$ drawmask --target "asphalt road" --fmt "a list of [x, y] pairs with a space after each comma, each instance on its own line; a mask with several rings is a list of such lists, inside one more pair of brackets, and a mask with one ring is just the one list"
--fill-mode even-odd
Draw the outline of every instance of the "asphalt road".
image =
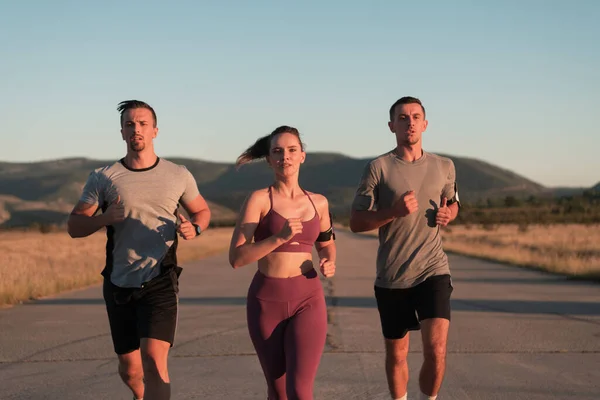
[[[457, 256], [450, 256], [454, 284], [452, 321], [449, 340], [446, 377], [438, 400], [600, 399], [600, 285], [575, 281], [538, 272]], [[118, 378], [100, 286], [89, 288], [0, 310], [0, 399], [130, 399], [131, 395]], [[255, 269], [251, 266], [235, 271], [227, 265], [226, 254], [185, 265], [181, 280], [181, 305], [177, 339], [169, 360], [173, 399], [266, 399], [264, 379], [247, 333], [245, 318], [245, 299], [247, 288]], [[315, 399], [389, 399], [385, 378], [383, 344], [373, 293], [374, 262], [377, 243], [375, 239], [340, 232], [338, 236], [338, 272], [334, 278], [323, 281], [329, 304], [329, 337], [316, 382]], [[419, 333], [411, 333], [409, 398], [418, 400], [417, 377], [421, 361]]]

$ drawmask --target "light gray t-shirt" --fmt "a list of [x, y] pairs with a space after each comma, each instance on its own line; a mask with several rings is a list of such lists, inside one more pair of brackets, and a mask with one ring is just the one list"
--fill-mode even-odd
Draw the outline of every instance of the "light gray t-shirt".
[[443, 250], [440, 229], [434, 220], [443, 196], [450, 200], [456, 195], [456, 179], [454, 163], [449, 159], [431, 153], [423, 152], [423, 156], [414, 162], [408, 162], [401, 159], [393, 150], [369, 162], [365, 168], [352, 205], [353, 210], [359, 211], [390, 208], [407, 191], [414, 190], [418, 203], [418, 211], [404, 217], [400, 217], [379, 228], [379, 246], [377, 256], [377, 274], [374, 285], [384, 288], [409, 288], [417, 285], [429, 277], [436, 275], [450, 274], [447, 256]]
[[101, 207], [104, 212], [119, 195], [125, 211], [125, 220], [107, 228], [106, 266], [102, 275], [110, 278], [111, 282], [120, 287], [140, 287], [144, 283], [159, 275], [161, 265], [176, 266], [176, 235], [177, 211], [180, 202], [188, 203], [195, 199], [199, 194], [195, 179], [185, 166], [179, 165], [163, 159], [158, 159], [153, 166], [145, 169], [135, 170], [127, 168], [122, 160], [111, 165], [96, 169], [89, 176], [84, 188], [80, 201]]

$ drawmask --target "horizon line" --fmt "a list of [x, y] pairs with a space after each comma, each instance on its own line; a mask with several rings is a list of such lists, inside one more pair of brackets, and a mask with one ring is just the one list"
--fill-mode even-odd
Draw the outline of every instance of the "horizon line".
[[[433, 152], [429, 151], [429, 153], [444, 156], [450, 158], [455, 158], [467, 160], [472, 160], [484, 163], [507, 172], [515, 174], [520, 177], [547, 189], [588, 189], [600, 184], [600, 180], [587, 186], [575, 186], [561, 185], [555, 186], [545, 185], [535, 181], [511, 169], [501, 167], [485, 160], [468, 156], [457, 156], [439, 152]], [[82, 160], [107, 162], [120, 160], [123, 156], [111, 159], [107, 158], [98, 158], [83, 156], [71, 156], [69, 157], [40, 159], [25, 161], [10, 161], [0, 160], [1, 164], [30, 164], [56, 162], [71, 160]], [[311, 154], [322, 155], [335, 155], [354, 160], [371, 160], [387, 152], [380, 153], [379, 155], [374, 156], [358, 157], [350, 156], [340, 152], [328, 151], [306, 151], [307, 155]], [[157, 154], [158, 158], [171, 159], [177, 159], [198, 161], [215, 164], [226, 164], [235, 165], [235, 161], [223, 161], [209, 160], [201, 158], [197, 158], [186, 156], [175, 156], [177, 155], [162, 156]]]

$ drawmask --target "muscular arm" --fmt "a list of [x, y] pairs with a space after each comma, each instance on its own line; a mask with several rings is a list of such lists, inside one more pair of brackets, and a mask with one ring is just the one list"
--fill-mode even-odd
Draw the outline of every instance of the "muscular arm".
[[377, 210], [373, 211], [367, 210], [362, 211], [352, 210], [350, 221], [350, 227], [351, 231], [356, 233], [374, 230], [392, 221], [395, 217], [392, 209], [385, 209], [381, 210]]
[[190, 222], [199, 225], [201, 230], [204, 231], [208, 228], [210, 222], [211, 216], [211, 212], [205, 199], [199, 194], [196, 198], [189, 202], [182, 202], [183, 206], [187, 212], [190, 218]]
[[241, 209], [231, 240], [229, 252], [229, 259], [230, 265], [234, 268], [238, 268], [257, 261], [264, 257], [281, 245], [287, 240], [275, 235], [256, 243], [252, 242], [253, 236], [260, 219], [261, 209], [261, 194], [257, 192], [253, 192], [246, 200]]
[[395, 217], [392, 209], [378, 209], [378, 190], [380, 175], [380, 170], [372, 163], [368, 163], [364, 169], [352, 205], [350, 223], [350, 228], [352, 232], [361, 232], [370, 231], [378, 228], [391, 222]]
[[[375, 229], [390, 222], [395, 218], [404, 217], [418, 210], [418, 203], [414, 191], [410, 190], [405, 193], [393, 204], [391, 208], [376, 211], [362, 210], [354, 211], [353, 215], [355, 229], [354, 232], [361, 232]], [[351, 227], [352, 225], [352, 216], [351, 218]]]
[[96, 232], [100, 229], [113, 223], [123, 219], [123, 208], [118, 195], [101, 214], [97, 215], [101, 205], [106, 201], [103, 188], [105, 187], [102, 175], [93, 171], [89, 175], [84, 186], [82, 196], [69, 215], [67, 223], [69, 235], [73, 238], [79, 238], [86, 237]]
[[460, 205], [458, 193], [458, 186], [456, 182], [456, 170], [453, 162], [449, 160], [448, 170], [448, 174], [446, 184], [443, 190], [442, 197], [442, 202], [447, 204], [447, 199], [453, 199], [452, 204], [448, 205], [449, 217], [449, 223], [456, 219], [460, 208]]
[[99, 209], [98, 205], [93, 205], [80, 201], [74, 208], [68, 218], [68, 223], [67, 221], [69, 235], [73, 238], [77, 238], [86, 237], [96, 232], [103, 227], [107, 225], [107, 221], [106, 214], [95, 215]]

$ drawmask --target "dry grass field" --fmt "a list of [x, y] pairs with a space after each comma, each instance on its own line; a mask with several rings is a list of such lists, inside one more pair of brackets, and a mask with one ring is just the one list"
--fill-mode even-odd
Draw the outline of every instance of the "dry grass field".
[[[600, 224], [587, 225], [581, 224], [527, 225], [507, 224], [503, 225], [484, 226], [480, 225], [456, 225], [448, 227], [443, 233], [444, 249], [450, 252], [539, 269], [572, 277], [588, 279], [600, 279]], [[367, 234], [376, 236], [378, 232], [374, 231]]]
[[[101, 281], [100, 273], [104, 265], [104, 249], [106, 238], [103, 230], [87, 238], [71, 239], [66, 232], [54, 232], [45, 234], [32, 231], [14, 231], [0, 232], [0, 305], [14, 304], [25, 300], [42, 297], [63, 291], [87, 286]], [[191, 241], [179, 240], [178, 259], [180, 264], [205, 257], [226, 250], [231, 237], [232, 228], [217, 228], [207, 230], [201, 238]]]
[[[558, 224], [545, 226], [537, 225], [522, 226], [514, 225], [496, 225], [491, 227], [459, 225], [452, 226], [443, 232], [444, 246], [447, 251], [530, 267], [581, 278], [600, 279], [600, 225]], [[100, 282], [104, 259], [105, 233], [101, 231], [87, 238], [73, 240], [64, 232], [41, 233], [34, 231], [14, 231], [0, 232], [0, 305], [13, 304]], [[229, 244], [232, 228], [215, 228], [207, 231], [200, 239], [191, 241], [180, 241], [178, 256], [180, 263], [196, 260], [226, 250]], [[371, 236], [377, 232], [369, 232]]]
[[517, 265], [531, 267], [575, 277], [596, 279], [600, 278], [600, 225], [568, 224], [558, 224], [554, 225], [496, 225], [491, 227], [459, 225], [451, 227], [443, 233], [444, 247], [447, 251], [510, 263]]

